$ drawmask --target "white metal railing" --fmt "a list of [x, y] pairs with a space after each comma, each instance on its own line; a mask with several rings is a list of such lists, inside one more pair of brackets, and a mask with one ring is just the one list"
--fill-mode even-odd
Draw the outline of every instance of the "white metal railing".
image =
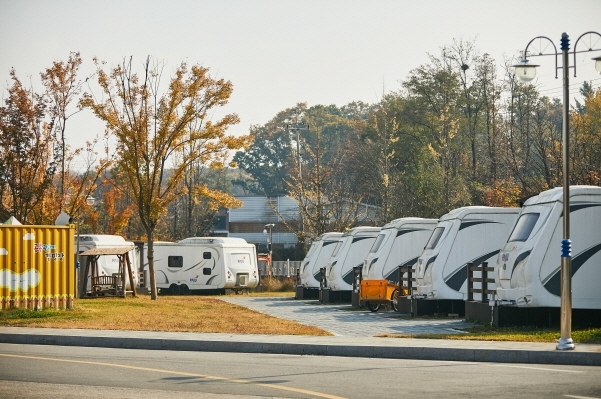
[[261, 277], [270, 275], [276, 277], [292, 277], [296, 276], [296, 271], [301, 265], [302, 261], [274, 261], [271, 266], [267, 266], [264, 262], [259, 262], [258, 266]]

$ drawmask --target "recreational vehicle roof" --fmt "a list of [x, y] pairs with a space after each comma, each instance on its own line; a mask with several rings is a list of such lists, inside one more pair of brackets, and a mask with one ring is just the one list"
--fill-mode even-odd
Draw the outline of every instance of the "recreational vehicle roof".
[[433, 219], [427, 219], [415, 217], [408, 217], [404, 218], [401, 218], [393, 220], [389, 222], [382, 227], [382, 230], [386, 229], [399, 228], [406, 224], [413, 223], [432, 222], [433, 220], [435, 224], [439, 220]]
[[205, 244], [210, 244], [233, 245], [248, 245], [247, 241], [241, 238], [227, 237], [191, 237], [178, 241], [178, 244], [188, 244], [192, 245]]
[[[555, 202], [563, 202], [563, 187], [558, 187], [540, 193], [540, 194], [530, 198], [524, 203], [524, 206], [531, 205], [535, 203], [539, 204]], [[570, 186], [570, 196], [583, 195], [599, 195], [599, 191], [600, 187], [595, 186], [579, 185]]]
[[377, 232], [381, 230], [381, 228], [380, 227], [360, 226], [361, 227], [356, 227], [349, 230], [342, 235], [342, 237], [344, 237], [353, 236], [361, 232]]
[[487, 213], [495, 214], [506, 213], [515, 213], [515, 208], [487, 207], [489, 206], [467, 206], [465, 207], [457, 208], [442, 216], [438, 221], [443, 221], [455, 219], [462, 219], [470, 214]]
[[113, 243], [117, 242], [121, 242], [125, 243], [127, 241], [121, 236], [117, 235], [95, 234], [81, 234], [78, 239], [82, 242], [86, 241], [105, 242], [109, 242]]
[[343, 233], [337, 232], [328, 232], [324, 233], [315, 239], [315, 241], [327, 239], [335, 237], [339, 237], [342, 236]]

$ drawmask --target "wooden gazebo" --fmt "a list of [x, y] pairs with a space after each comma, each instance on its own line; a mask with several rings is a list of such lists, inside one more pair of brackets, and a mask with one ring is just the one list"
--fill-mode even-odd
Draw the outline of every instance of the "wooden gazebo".
[[[84, 274], [83, 283], [81, 289], [81, 297], [92, 296], [118, 296], [125, 297], [129, 292], [136, 297], [135, 286], [129, 253], [133, 248], [93, 248], [80, 253], [80, 256], [87, 256], [87, 261], [84, 268]], [[119, 260], [119, 271], [110, 276], [104, 275], [99, 275], [98, 266], [98, 259], [102, 256], [108, 256], [111, 255], [117, 256]], [[131, 291], [127, 291], [125, 286], [126, 282], [126, 269], [129, 279]], [[88, 290], [87, 278], [90, 274], [90, 290]]]

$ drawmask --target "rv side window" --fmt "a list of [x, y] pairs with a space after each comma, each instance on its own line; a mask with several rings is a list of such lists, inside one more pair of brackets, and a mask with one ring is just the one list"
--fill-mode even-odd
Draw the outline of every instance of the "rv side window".
[[435, 248], [440, 239], [445, 228], [443, 227], [438, 227], [436, 228], [435, 228], [425, 248], [426, 249], [431, 249]]
[[181, 256], [168, 256], [168, 267], [178, 268], [182, 268], [183, 266], [183, 257]]
[[203, 268], [203, 275], [211, 275], [211, 268]]
[[539, 218], [540, 214], [538, 213], [527, 213], [520, 216], [510, 237], [508, 241], [510, 242], [519, 241], [523, 242], [527, 240], [531, 233]]
[[386, 236], [386, 234], [379, 234], [370, 251], [370, 253], [376, 253], [379, 248], [384, 240], [384, 239]]
[[211, 259], [211, 252], [203, 252], [203, 259]]

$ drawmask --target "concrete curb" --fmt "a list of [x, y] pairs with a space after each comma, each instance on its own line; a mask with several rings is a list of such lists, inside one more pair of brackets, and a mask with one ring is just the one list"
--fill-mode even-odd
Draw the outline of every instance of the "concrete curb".
[[[587, 351], [570, 351], [459, 347], [382, 345], [326, 343], [322, 342], [268, 342], [253, 340], [245, 340], [239, 335], [233, 336], [235, 340], [219, 338], [205, 339], [182, 335], [182, 338], [150, 337], [126, 337], [83, 334], [60, 335], [56, 333], [31, 334], [27, 333], [1, 331], [0, 336], [0, 343], [73, 346], [136, 349], [217, 352], [253, 353], [332, 356], [452, 361], [512, 363], [572, 365], [601, 366], [601, 352]], [[469, 341], [465, 341], [464, 346], [469, 345]], [[270, 338], [266, 335], [265, 340]]]

